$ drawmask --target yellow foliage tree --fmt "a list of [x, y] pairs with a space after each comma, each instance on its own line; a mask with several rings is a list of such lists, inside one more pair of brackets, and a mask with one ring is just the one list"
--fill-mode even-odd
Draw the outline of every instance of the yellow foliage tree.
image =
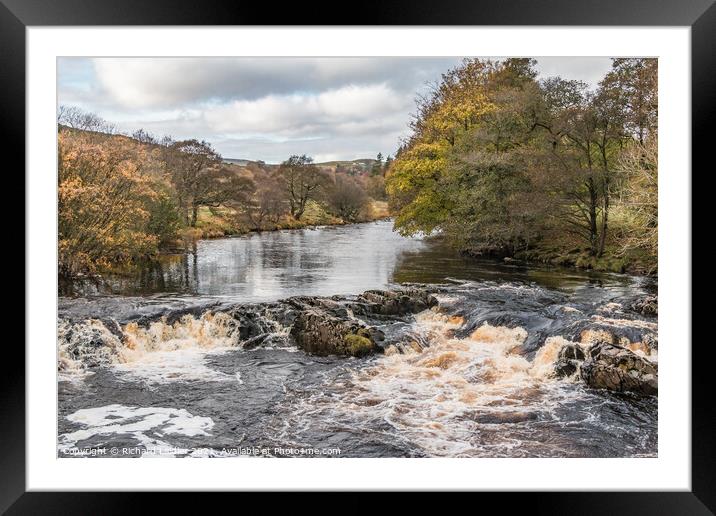
[[61, 130], [58, 137], [58, 253], [60, 273], [70, 275], [81, 273], [94, 273], [156, 252], [159, 238], [145, 231], [150, 215], [149, 206], [157, 197], [152, 177], [142, 172], [143, 163], [149, 162], [144, 150], [129, 138], [117, 137], [111, 138], [101, 135]]
[[443, 75], [442, 82], [434, 88], [430, 97], [418, 99], [418, 111], [413, 125], [414, 136], [407, 146], [395, 159], [386, 178], [386, 189], [391, 199], [392, 207], [398, 211], [394, 227], [404, 234], [413, 234], [421, 231], [429, 233], [437, 229], [449, 214], [450, 199], [442, 193], [439, 187], [441, 176], [444, 172], [448, 154], [459, 138], [495, 108], [488, 95], [489, 74], [493, 67], [492, 62], [479, 60], [466, 60], [461, 66]]

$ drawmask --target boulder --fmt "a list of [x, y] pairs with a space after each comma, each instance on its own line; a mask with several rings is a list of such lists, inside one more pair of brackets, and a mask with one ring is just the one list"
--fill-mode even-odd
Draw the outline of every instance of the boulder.
[[358, 334], [351, 333], [344, 336], [344, 340], [346, 345], [348, 354], [352, 356], [359, 357], [370, 354], [376, 347], [375, 343], [368, 337]]
[[635, 301], [630, 305], [630, 309], [642, 315], [647, 316], [658, 316], [658, 296], [646, 296]]
[[556, 375], [559, 377], [564, 377], [574, 375], [579, 369], [581, 364], [586, 357], [582, 347], [578, 344], [574, 343], [570, 343], [565, 345], [560, 349], [554, 370]]
[[357, 296], [298, 296], [276, 302], [234, 306], [229, 311], [236, 325], [236, 334], [242, 346], [247, 349], [259, 346], [294, 343], [304, 351], [319, 355], [362, 356], [375, 352], [382, 352], [385, 334], [375, 326], [395, 322], [406, 323], [405, 316], [437, 305], [437, 300], [424, 288], [411, 287], [392, 290], [371, 290]]
[[298, 347], [309, 353], [319, 355], [364, 356], [372, 352], [382, 350], [377, 342], [382, 341], [384, 337], [381, 331], [370, 327], [355, 319], [342, 318], [331, 313], [327, 310], [314, 307], [303, 309], [298, 313], [289, 333]]
[[588, 351], [586, 360], [581, 364], [580, 375], [587, 385], [596, 388], [600, 388], [620, 392], [632, 392], [649, 395], [656, 395], [658, 391], [658, 365], [621, 346], [601, 342], [593, 344]]
[[291, 326], [290, 334], [298, 347], [309, 353], [320, 355], [361, 356], [383, 351], [382, 343], [385, 339], [385, 334], [373, 325], [373, 321], [394, 320], [409, 314], [416, 313], [437, 305], [435, 297], [425, 290], [417, 288], [410, 288], [391, 291], [371, 290], [351, 299], [310, 297], [292, 298], [289, 302], [297, 312]]
[[353, 312], [357, 315], [400, 316], [413, 313], [417, 313], [437, 305], [438, 301], [433, 295], [426, 291], [421, 289], [405, 289], [395, 291], [369, 290], [358, 296], [356, 302], [350, 304]]

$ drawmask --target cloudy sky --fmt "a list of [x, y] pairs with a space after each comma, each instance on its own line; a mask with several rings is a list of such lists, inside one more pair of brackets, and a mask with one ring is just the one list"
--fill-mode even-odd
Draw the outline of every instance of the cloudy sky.
[[[207, 139], [223, 156], [278, 163], [292, 154], [309, 154], [318, 161], [354, 159], [392, 154], [409, 131], [407, 127], [416, 92], [424, 91], [426, 82], [439, 80], [440, 74], [457, 64], [462, 58], [59, 58], [58, 63], [58, 104], [76, 106], [97, 113], [126, 133], [142, 128], [159, 136], [169, 135], [176, 139]], [[537, 58], [540, 77], [558, 75], [595, 85], [610, 68], [609, 58], [552, 58]]]

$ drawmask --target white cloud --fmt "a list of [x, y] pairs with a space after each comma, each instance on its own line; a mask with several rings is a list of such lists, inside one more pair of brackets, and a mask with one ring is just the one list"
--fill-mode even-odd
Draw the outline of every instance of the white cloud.
[[541, 77], [560, 76], [567, 79], [578, 80], [585, 82], [594, 89], [598, 83], [611, 68], [611, 59], [606, 57], [542, 57], [537, 59], [538, 63], [536, 67]]
[[154, 58], [150, 59], [130, 58], [94, 58], [92, 62], [96, 72], [97, 79], [108, 96], [120, 105], [129, 108], [166, 108], [181, 104], [202, 102], [213, 99], [233, 100], [240, 99], [254, 99], [274, 94], [282, 95], [305, 91], [318, 91], [341, 88], [347, 84], [363, 85], [387, 82], [394, 88], [408, 91], [413, 89], [428, 77], [432, 78], [457, 62], [456, 58]]
[[[142, 128], [158, 135], [170, 135], [177, 139], [199, 138], [209, 141], [226, 157], [260, 159], [270, 162], [282, 161], [292, 154], [309, 154], [319, 159], [353, 159], [393, 153], [409, 131], [407, 127], [416, 92], [424, 88], [426, 82], [439, 80], [441, 74], [462, 61], [458, 57], [438, 58], [267, 58], [61, 58], [58, 62], [59, 101], [95, 112], [127, 132]], [[596, 83], [611, 66], [608, 58], [550, 58], [538, 58], [537, 69], [542, 77], [554, 75]]]
[[281, 135], [302, 136], [335, 132], [347, 134], [353, 134], [378, 127], [393, 126], [404, 121], [404, 114], [412, 106], [412, 100], [407, 99], [384, 84], [362, 86], [351, 85], [314, 94], [271, 95], [257, 100], [237, 100], [224, 105], [207, 108], [203, 115], [209, 129], [222, 133], [252, 133], [265, 134], [276, 133]]

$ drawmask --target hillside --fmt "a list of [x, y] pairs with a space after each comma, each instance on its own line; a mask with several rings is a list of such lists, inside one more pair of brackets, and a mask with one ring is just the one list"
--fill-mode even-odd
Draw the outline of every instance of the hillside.
[[[339, 160], [315, 163], [316, 166], [322, 170], [333, 174], [342, 172], [351, 175], [357, 175], [359, 176], [368, 174], [377, 160], [370, 158], [361, 158], [353, 160]], [[230, 164], [251, 169], [260, 168], [266, 170], [271, 170], [279, 168], [279, 164], [271, 164], [258, 160], [252, 160], [236, 158], [223, 158], [224, 162]]]

